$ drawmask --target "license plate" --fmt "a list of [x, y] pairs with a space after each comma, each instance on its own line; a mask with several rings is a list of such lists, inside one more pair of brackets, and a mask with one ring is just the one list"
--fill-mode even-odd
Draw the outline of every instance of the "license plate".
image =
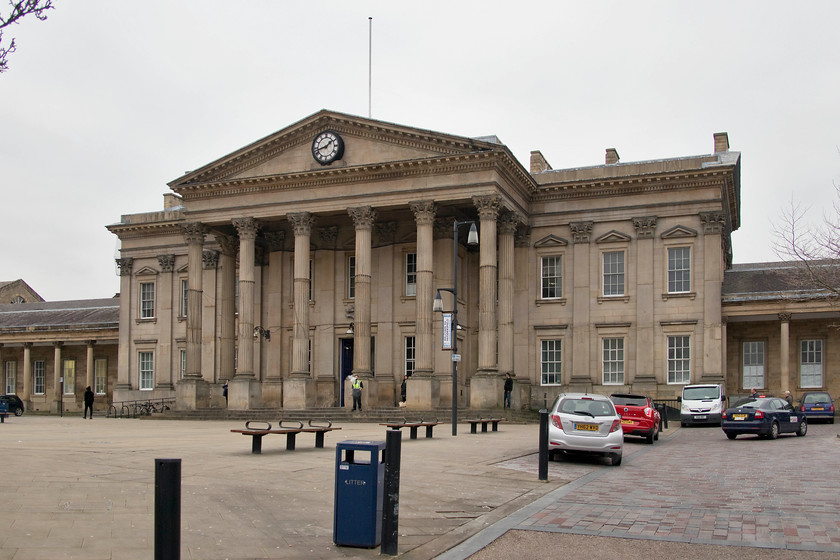
[[707, 419], [707, 415], [696, 415], [695, 414], [694, 419], [699, 420], [705, 420]]
[[595, 424], [575, 423], [575, 429], [579, 431], [599, 431], [599, 425]]
[[824, 409], [824, 407], [812, 407], [811, 411], [823, 411]]
[[627, 419], [622, 419], [621, 422], [621, 424], [632, 424], [635, 422], [632, 420]]
[[746, 414], [733, 414], [733, 420], [744, 420], [748, 417], [747, 416]]
[[796, 416], [791, 416], [790, 418], [790, 422], [792, 423], [796, 423], [798, 421], [798, 417]]

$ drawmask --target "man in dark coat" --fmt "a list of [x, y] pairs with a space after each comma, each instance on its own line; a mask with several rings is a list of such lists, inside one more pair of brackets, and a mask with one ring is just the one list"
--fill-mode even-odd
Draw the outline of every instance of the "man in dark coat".
[[84, 413], [83, 418], [87, 418], [88, 409], [90, 412], [90, 420], [93, 416], [93, 412], [94, 394], [90, 386], [87, 386], [84, 395]]

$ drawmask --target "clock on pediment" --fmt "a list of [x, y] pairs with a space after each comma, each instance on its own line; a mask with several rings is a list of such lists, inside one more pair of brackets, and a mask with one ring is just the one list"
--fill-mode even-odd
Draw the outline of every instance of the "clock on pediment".
[[312, 144], [312, 153], [315, 160], [323, 165], [327, 165], [339, 159], [343, 156], [344, 146], [343, 140], [339, 134], [331, 130], [326, 130], [317, 135]]

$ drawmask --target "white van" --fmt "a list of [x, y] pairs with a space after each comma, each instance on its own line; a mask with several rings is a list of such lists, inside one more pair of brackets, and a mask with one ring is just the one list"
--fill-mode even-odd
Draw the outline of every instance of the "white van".
[[683, 386], [682, 396], [677, 399], [681, 402], [680, 418], [682, 427], [693, 424], [707, 424], [720, 425], [722, 414], [726, 407], [726, 399], [724, 387], [719, 384], [696, 384]]

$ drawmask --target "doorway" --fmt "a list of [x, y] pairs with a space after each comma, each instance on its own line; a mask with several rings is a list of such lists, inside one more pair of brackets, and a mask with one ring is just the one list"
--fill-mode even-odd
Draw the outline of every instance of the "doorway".
[[340, 341], [340, 377], [339, 381], [340, 385], [339, 396], [340, 394], [339, 406], [344, 407], [345, 398], [345, 381], [348, 376], [352, 374], [353, 368], [353, 360], [354, 338], [342, 338]]

